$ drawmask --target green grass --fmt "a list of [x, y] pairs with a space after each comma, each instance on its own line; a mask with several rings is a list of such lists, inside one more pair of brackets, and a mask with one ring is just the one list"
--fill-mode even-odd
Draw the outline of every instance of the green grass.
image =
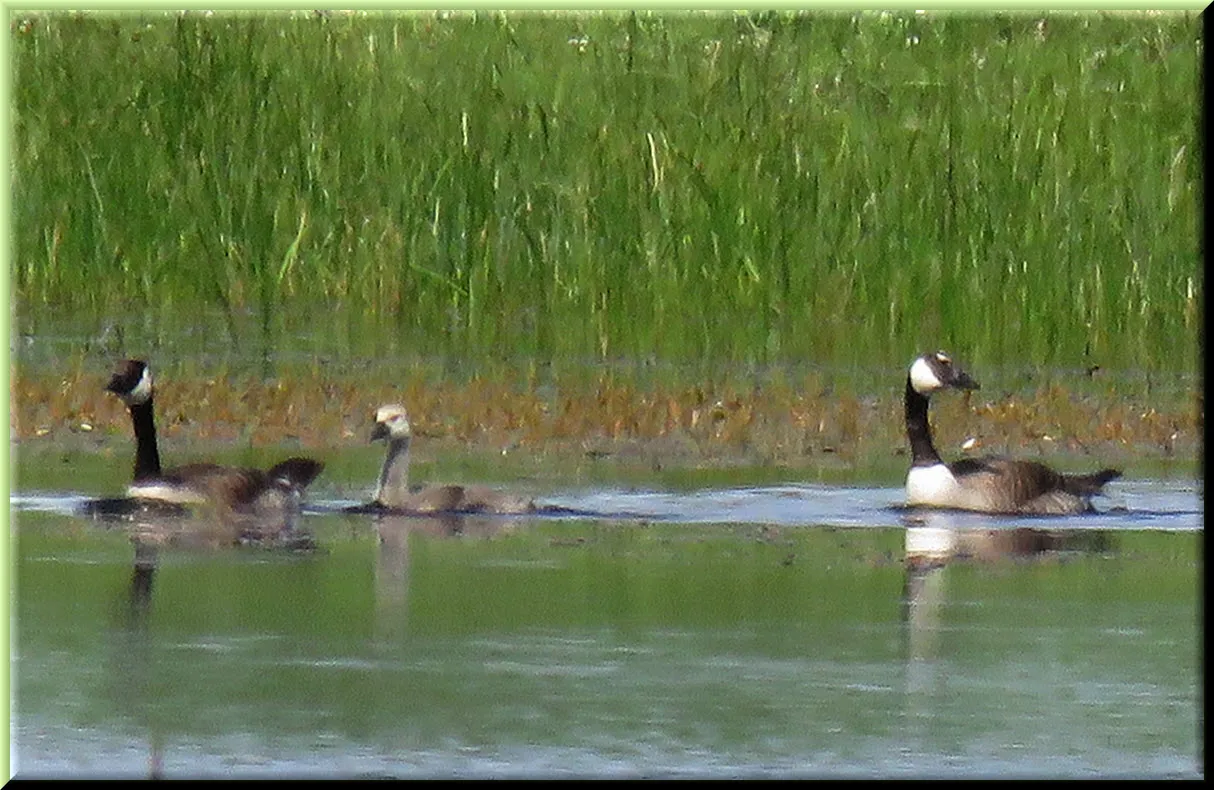
[[803, 362], [900, 367], [919, 350], [946, 346], [979, 367], [1005, 363], [1190, 371], [1197, 361], [1203, 279], [1198, 254], [1198, 18], [1194, 15], [1025, 15], [876, 13], [368, 14], [41, 14], [11, 17], [13, 151], [12, 284], [20, 333], [114, 330], [121, 348], [355, 357], [455, 357], [481, 363], [647, 361], [691, 366], [691, 377], [726, 366]]

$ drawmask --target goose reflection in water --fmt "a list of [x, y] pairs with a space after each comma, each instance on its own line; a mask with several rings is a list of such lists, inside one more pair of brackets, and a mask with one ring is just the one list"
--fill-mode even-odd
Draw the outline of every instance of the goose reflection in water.
[[252, 547], [283, 551], [313, 551], [317, 547], [312, 533], [301, 525], [301, 513], [297, 508], [275, 509], [265, 512], [237, 512], [227, 508], [209, 506], [205, 503], [186, 509], [147, 507], [141, 503], [136, 507], [94, 515], [97, 520], [106, 526], [125, 530], [137, 548], [164, 547], [219, 550], [227, 548]]
[[906, 527], [905, 546], [906, 565], [909, 569], [926, 570], [956, 561], [998, 562], [1008, 560], [1041, 558], [1066, 553], [1097, 553], [1113, 550], [1114, 544], [1112, 531], [1088, 528], [990, 527], [968, 524], [963, 515], [958, 518], [948, 511], [922, 511], [903, 518]]
[[[905, 558], [905, 574], [903, 601], [903, 621], [906, 627], [908, 668], [914, 669], [916, 662], [933, 660], [937, 654], [937, 644], [944, 630], [940, 622], [941, 611], [946, 601], [946, 582], [949, 566], [959, 563], [996, 563], [1049, 561], [1076, 554], [1101, 554], [1117, 550], [1112, 530], [1017, 527], [976, 527], [948, 511], [927, 511], [906, 517]], [[921, 676], [912, 686], [921, 685]]]
[[317, 546], [310, 532], [299, 528], [294, 518], [269, 520], [218, 518], [204, 513], [151, 515], [151, 510], [105, 520], [111, 525], [125, 530], [133, 545], [133, 563], [128, 582], [119, 597], [113, 674], [115, 692], [133, 721], [139, 722], [147, 730], [149, 749], [148, 777], [154, 779], [163, 778], [164, 734], [172, 726], [163, 721], [156, 692], [152, 623], [155, 581], [162, 554], [167, 551], [240, 551], [242, 547], [295, 554], [313, 552]]
[[1099, 554], [1115, 550], [1113, 531], [1086, 529], [1048, 529], [1024, 526], [997, 528], [975, 526], [956, 514], [945, 511], [918, 512], [906, 520], [905, 574], [902, 607], [905, 641], [905, 683], [911, 709], [908, 721], [929, 721], [936, 709], [937, 700], [948, 696], [948, 661], [939, 659], [950, 654], [948, 639], [956, 625], [946, 618], [950, 601], [948, 586], [952, 568], [959, 564], [997, 565], [1006, 563], [1049, 562], [1073, 554]]
[[150, 626], [153, 584], [158, 558], [158, 547], [134, 540], [134, 563], [120, 616], [121, 627], [116, 630], [115, 671], [116, 692], [133, 720], [138, 722], [148, 731], [149, 743], [148, 779], [163, 779], [163, 740], [155, 709], [152, 649]]

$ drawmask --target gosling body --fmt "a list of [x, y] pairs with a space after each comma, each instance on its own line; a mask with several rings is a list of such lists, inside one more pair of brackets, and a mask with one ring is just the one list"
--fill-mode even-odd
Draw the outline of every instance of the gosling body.
[[374, 498], [371, 502], [347, 508], [345, 512], [360, 513], [435, 514], [439, 513], [466, 514], [474, 513], [511, 515], [534, 513], [538, 509], [532, 500], [511, 495], [483, 486], [444, 485], [410, 486], [408, 478], [412, 432], [406, 409], [398, 404], [387, 404], [376, 410], [370, 441], [384, 440], [387, 445], [386, 456], [378, 478]]

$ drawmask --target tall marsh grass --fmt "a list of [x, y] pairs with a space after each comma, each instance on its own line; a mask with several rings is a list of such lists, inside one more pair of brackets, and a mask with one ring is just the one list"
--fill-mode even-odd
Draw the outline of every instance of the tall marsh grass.
[[348, 355], [452, 355], [470, 359], [645, 360], [714, 366], [791, 361], [901, 366], [921, 348], [948, 347], [977, 364], [1004, 362], [1189, 370], [1196, 361], [1203, 279], [1198, 250], [1200, 24], [1196, 15], [990, 15], [893, 13], [223, 14], [122, 13], [11, 16], [13, 153], [11, 274], [19, 331], [38, 333], [71, 316], [151, 342], [203, 325], [209, 341]]

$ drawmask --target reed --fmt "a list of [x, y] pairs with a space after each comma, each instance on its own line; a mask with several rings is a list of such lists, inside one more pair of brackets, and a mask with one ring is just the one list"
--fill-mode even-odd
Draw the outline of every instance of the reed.
[[357, 358], [450, 357], [497, 365], [635, 360], [689, 365], [690, 379], [727, 365], [769, 365], [795, 360], [899, 368], [923, 348], [948, 347], [975, 362], [1190, 370], [1196, 364], [1202, 287], [1197, 238], [1199, 25], [1196, 15], [827, 13], [377, 14], [148, 13], [31, 15], [12, 18], [13, 215], [12, 280], [18, 331], [35, 336], [56, 332], [69, 317], [89, 335], [114, 326], [123, 346], [217, 353]]

